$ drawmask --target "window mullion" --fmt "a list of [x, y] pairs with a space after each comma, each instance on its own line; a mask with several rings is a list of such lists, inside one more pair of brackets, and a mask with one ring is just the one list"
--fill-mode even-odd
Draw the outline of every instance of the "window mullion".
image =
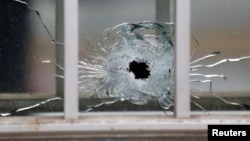
[[189, 61], [190, 39], [190, 0], [176, 0], [175, 3], [175, 32], [176, 30], [175, 39], [176, 47], [175, 54], [176, 60], [175, 60], [176, 65], [175, 70], [176, 68], [175, 81], [175, 115], [177, 118], [188, 117], [190, 116], [190, 102], [189, 73]]
[[65, 69], [64, 94], [64, 100], [65, 98], [64, 105], [64, 109], [65, 119], [77, 119], [79, 114], [78, 103], [78, 98], [79, 100], [78, 93], [78, 64], [77, 66], [78, 58], [78, 43], [79, 45], [78, 38], [78, 0], [64, 0], [64, 32], [65, 30], [64, 38], [65, 46], [64, 50], [65, 54], [64, 55]]

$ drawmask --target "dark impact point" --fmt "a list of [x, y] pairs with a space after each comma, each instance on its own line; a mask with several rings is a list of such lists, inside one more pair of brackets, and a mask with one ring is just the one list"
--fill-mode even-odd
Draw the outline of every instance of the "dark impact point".
[[135, 76], [135, 79], [145, 79], [149, 77], [150, 75], [150, 71], [148, 69], [149, 67], [146, 62], [140, 62], [132, 61], [131, 63], [130, 61], [129, 68], [129, 72], [133, 72]]

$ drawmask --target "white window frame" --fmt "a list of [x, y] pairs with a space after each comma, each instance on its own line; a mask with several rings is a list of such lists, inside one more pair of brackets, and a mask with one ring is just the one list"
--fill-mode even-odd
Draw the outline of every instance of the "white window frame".
[[89, 113], [79, 116], [78, 78], [77, 74], [78, 46], [78, 0], [64, 0], [64, 38], [65, 46], [64, 65], [65, 69], [64, 92], [64, 114], [52, 114], [28, 116], [22, 117], [23, 116], [3, 117], [0, 118], [0, 134], [17, 133], [46, 133], [51, 132], [55, 133], [78, 132], [88, 133], [81, 136], [89, 137], [91, 136], [100, 137], [109, 135], [112, 136], [121, 136], [125, 137], [133, 135], [136, 136], [141, 136], [146, 135], [157, 136], [185, 135], [189, 134], [194, 136], [198, 133], [206, 137], [207, 127], [208, 124], [250, 124], [250, 116], [249, 112], [213, 112], [208, 115], [201, 113], [195, 113], [190, 111], [189, 67], [190, 23], [190, 0], [175, 0], [175, 36], [176, 48], [175, 52], [176, 64], [176, 76], [175, 81], [176, 87], [174, 114], [168, 114], [166, 115], [162, 112], [134, 112], [123, 113], [119, 112], [111, 113]]

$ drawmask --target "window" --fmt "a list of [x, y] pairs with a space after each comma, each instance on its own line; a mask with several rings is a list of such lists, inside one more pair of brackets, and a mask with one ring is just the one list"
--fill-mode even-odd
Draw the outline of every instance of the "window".
[[[109, 0], [105, 4], [103, 0], [93, 1], [63, 0], [65, 1], [56, 1], [56, 5], [58, 12], [56, 14], [57, 20], [56, 29], [64, 26], [63, 30], [56, 30], [57, 41], [61, 42], [63, 37], [61, 36], [64, 32], [64, 51], [61, 50], [62, 45], [58, 43], [55, 52], [58, 61], [57, 64], [65, 64], [53, 66], [58, 69], [57, 74], [64, 76], [63, 80], [57, 78], [57, 83], [60, 88], [60, 94], [64, 89], [64, 100], [59, 102], [64, 103], [64, 112], [57, 114], [54, 112], [42, 114], [38, 112], [22, 117], [18, 116], [8, 117], [1, 117], [0, 124], [0, 132], [9, 137], [7, 133], [27, 133], [27, 138], [35, 136], [28, 133], [46, 134], [50, 132], [57, 134], [59, 138], [68, 138], [68, 135], [78, 135], [79, 138], [91, 138], [94, 136], [97, 138], [107, 138], [114, 137], [133, 138], [147, 137], [178, 138], [192, 139], [197, 138], [203, 139], [206, 138], [207, 124], [249, 124], [249, 112], [245, 111], [231, 111], [227, 112], [221, 111], [213, 112], [211, 107], [206, 107], [207, 102], [197, 101], [196, 108], [205, 104], [205, 109], [209, 110], [209, 116], [202, 111], [190, 108], [190, 103], [194, 100], [190, 98], [190, 86], [204, 89], [203, 84], [193, 85], [190, 81], [189, 77], [190, 73], [189, 58], [194, 48], [189, 48], [189, 43], [197, 49], [197, 54], [194, 55], [194, 59], [203, 56], [209, 52], [214, 51], [214, 47], [207, 51], [208, 45], [217, 46], [224, 44], [219, 40], [228, 41], [234, 40], [234, 38], [227, 39], [231, 36], [237, 36], [234, 43], [246, 46], [242, 42], [247, 36], [247, 31], [240, 33], [239, 38], [237, 32], [232, 31], [232, 34], [228, 34], [228, 30], [221, 29], [221, 27], [225, 28], [221, 22], [217, 28], [217, 22], [207, 26], [198, 14], [203, 12], [201, 11], [209, 9], [201, 9], [197, 12], [201, 4], [207, 6], [206, 1], [173, 0], [167, 1], [162, 0], [150, 1], [144, 1], [143, 6], [152, 8], [152, 11], [148, 10], [149, 14], [145, 17], [136, 16], [130, 19], [130, 22], [141, 20], [153, 20], [158, 21], [165, 20], [174, 21], [175, 61], [175, 82], [174, 111], [170, 112], [138, 110], [137, 112], [114, 112], [114, 110], [109, 110], [112, 112], [92, 112], [81, 114], [82, 110], [81, 104], [86, 104], [81, 102], [81, 95], [79, 103], [78, 84], [78, 62], [81, 57], [78, 51], [81, 46], [82, 34], [81, 29], [85, 32], [94, 27], [98, 32], [104, 28], [124, 22], [124, 17], [114, 17], [117, 15], [106, 11], [102, 13], [102, 8], [106, 7], [115, 9], [122, 13], [124, 9], [122, 9], [117, 1]], [[203, 31], [202, 25], [210, 31], [219, 34], [211, 33], [211, 35], [222, 36], [222, 38], [210, 36], [207, 38], [209, 32]], [[112, 23], [108, 23], [105, 18], [99, 16], [102, 14], [118, 21]], [[100, 11], [96, 15], [92, 16], [85, 14], [89, 11], [95, 12]], [[222, 6], [227, 5], [229, 1], [220, 1]], [[242, 26], [249, 24], [247, 20], [241, 22]], [[108, 2], [114, 5], [118, 4], [118, 8], [111, 7]], [[103, 20], [103, 27], [99, 26], [100, 18]], [[91, 24], [87, 23], [85, 28], [80, 26], [91, 20]], [[165, 11], [162, 5], [166, 5], [170, 10]], [[240, 15], [246, 15], [249, 13], [243, 10]], [[207, 97], [195, 92], [202, 99]], [[133, 1], [133, 5], [140, 4], [139, 1]], [[123, 1], [123, 5], [128, 5], [127, 1]], [[235, 62], [239, 65], [247, 66], [246, 65]], [[232, 23], [227, 26], [232, 26], [236, 23]], [[133, 12], [134, 7], [128, 12]], [[59, 16], [64, 12], [64, 17]], [[54, 39], [47, 36], [48, 40]], [[212, 69], [217, 74], [218, 70]], [[244, 52], [247, 56], [247, 48]], [[61, 86], [64, 79], [64, 87]], [[208, 97], [210, 101], [214, 97]], [[48, 135], [47, 138], [55, 138]], [[46, 57], [45, 63], [49, 62]], [[163, 16], [166, 11], [166, 18]], [[46, 66], [52, 64], [42, 64]], [[63, 71], [59, 68], [63, 66]], [[58, 104], [50, 103], [54, 106]], [[245, 1], [240, 2], [244, 5]], [[209, 4], [217, 3], [214, 1]], [[238, 53], [235, 55], [244, 55]], [[211, 58], [215, 60], [220, 58]], [[20, 0], [16, 3], [20, 4]], [[203, 13], [208, 14], [208, 11]], [[81, 21], [81, 18], [86, 20]], [[100, 27], [100, 29], [95, 28]]]
[[[164, 16], [170, 14], [168, 10], [157, 10], [160, 4], [154, 0], [129, 0], [125, 1], [109, 0], [101, 0], [97, 1], [87, 0], [83, 1], [79, 1], [79, 59], [80, 63], [79, 74], [79, 83], [80, 111], [84, 111], [90, 109], [94, 111], [149, 111], [161, 110], [160, 106], [157, 102], [150, 100], [156, 97], [154, 97], [147, 99], [147, 96], [152, 95], [157, 95], [155, 89], [161, 89], [165, 86], [167, 87], [169, 80], [173, 81], [173, 76], [163, 80], [153, 81], [157, 76], [165, 74], [168, 75], [168, 70], [164, 71], [164, 73], [156, 71], [158, 65], [161, 69], [163, 65], [159, 65], [161, 60], [163, 64], [169, 64], [165, 69], [173, 69], [173, 61], [174, 57], [173, 52], [173, 46], [168, 52], [172, 54], [163, 53], [162, 57], [158, 61], [153, 61], [159, 63], [154, 63], [151, 61], [157, 58], [152, 59], [150, 51], [148, 51], [148, 55], [140, 55], [140, 51], [143, 52], [139, 46], [150, 47], [153, 51], [157, 52], [157, 46], [155, 47], [151, 44], [146, 44], [151, 40], [158, 41], [155, 36], [159, 37], [165, 30], [169, 35], [162, 40], [169, 40], [169, 37], [173, 37], [173, 21]], [[133, 76], [136, 78], [132, 78], [128, 76], [137, 75], [132, 71], [136, 71], [136, 65], [145, 65], [145, 76]], [[135, 39], [137, 38], [132, 35], [136, 33], [138, 37], [147, 35], [148, 37], [141, 40]], [[151, 87], [143, 87], [149, 83], [153, 86]], [[131, 45], [136, 42], [141, 42], [136, 46]], [[137, 74], [138, 75], [143, 74], [143, 69]], [[143, 90], [148, 92], [144, 97]], [[135, 27], [134, 32], [129, 29], [134, 27]], [[160, 45], [162, 41], [158, 42], [158, 49]], [[164, 25], [164, 29], [159, 28]], [[169, 5], [168, 1], [164, 4]], [[160, 22], [162, 22], [169, 22], [166, 24]], [[135, 84], [137, 87], [132, 88]], [[154, 24], [156, 22], [161, 25]], [[128, 38], [124, 37], [128, 34]], [[136, 84], [144, 84], [140, 86]], [[161, 88], [153, 88], [157, 86]], [[162, 54], [162, 49], [159, 49]], [[165, 46], [161, 45], [163, 49]], [[125, 59], [118, 59], [123, 57]], [[150, 21], [148, 23], [144, 21]], [[163, 86], [160, 84], [166, 84]], [[134, 103], [140, 103], [139, 105]], [[161, 98], [156, 99], [156, 101]]]

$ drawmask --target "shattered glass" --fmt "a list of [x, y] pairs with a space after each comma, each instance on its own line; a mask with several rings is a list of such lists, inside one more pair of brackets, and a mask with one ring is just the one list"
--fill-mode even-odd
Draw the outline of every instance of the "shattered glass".
[[126, 23], [118, 25], [110, 29], [106, 29], [103, 35], [103, 41], [93, 45], [89, 43], [87, 46], [92, 47], [88, 51], [87, 59], [79, 61], [79, 85], [81, 96], [82, 97], [90, 96], [88, 98], [99, 99], [100, 103], [92, 106], [88, 105], [89, 109], [87, 111], [105, 104], [109, 104], [126, 100], [137, 105], [144, 105], [151, 101], [155, 101], [164, 109], [169, 109], [173, 104], [174, 82], [174, 68], [173, 64], [174, 58], [174, 49], [172, 41], [172, 30], [173, 26], [168, 23], [140, 22], [138, 23]]
[[[109, 0], [101, 1], [84, 0], [80, 2], [80, 29], [79, 76], [80, 110], [83, 113], [93, 111], [139, 111], [172, 110], [174, 93], [174, 33], [174, 23], [157, 21], [155, 14], [159, 19], [155, 7], [155, 1], [149, 0], [125, 1]], [[193, 111], [201, 110], [205, 111], [216, 110], [249, 110], [250, 105], [249, 69], [250, 64], [249, 31], [250, 20], [249, 2], [242, 0], [236, 2], [228, 0], [215, 1], [192, 0], [192, 45], [190, 59], [191, 106]], [[1, 14], [0, 37], [1, 41], [0, 48], [1, 78], [0, 99], [1, 103], [0, 116], [7, 116], [20, 113], [51, 112], [62, 111], [63, 97], [55, 94], [55, 79], [65, 77], [54, 70], [58, 69], [64, 71], [63, 64], [58, 63], [55, 57], [55, 50], [63, 43], [55, 39], [55, 16], [51, 16], [51, 11], [54, 7], [56, 1], [42, 0], [34, 2], [17, 0], [1, 1], [0, 6]], [[22, 95], [13, 97], [12, 92]], [[6, 51], [5, 45], [12, 47]], [[11, 31], [8, 36], [5, 28]], [[47, 6], [38, 7], [47, 2]], [[6, 17], [10, 23], [5, 22]], [[128, 11], [126, 6], [131, 7]], [[52, 18], [47, 20], [43, 17]]]
[[[156, 19], [157, 12], [156, 5], [157, 1], [147, 0], [130, 0], [126, 1], [108, 0], [100, 0], [96, 2], [89, 0], [79, 1], [79, 16], [80, 26], [79, 33], [80, 37], [79, 58], [79, 74], [80, 112], [97, 111], [152, 111], [172, 108], [173, 104], [173, 93], [174, 89], [173, 82], [174, 75], [173, 64], [174, 56], [173, 31], [174, 25], [163, 20]], [[166, 13], [160, 16], [166, 16]]]

